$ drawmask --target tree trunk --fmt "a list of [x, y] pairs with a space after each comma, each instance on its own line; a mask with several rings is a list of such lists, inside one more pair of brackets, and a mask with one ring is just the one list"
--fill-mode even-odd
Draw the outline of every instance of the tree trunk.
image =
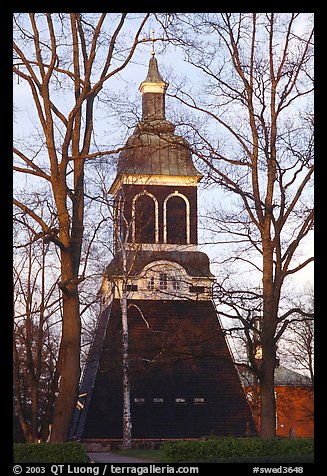
[[31, 411], [30, 432], [30, 442], [37, 442], [38, 438], [38, 382], [36, 379], [32, 379], [34, 380], [31, 384]]
[[55, 404], [55, 408], [51, 438], [51, 442], [58, 442], [67, 441], [69, 436], [69, 429], [78, 395], [78, 386], [80, 374], [80, 358], [79, 354], [80, 342], [80, 326], [79, 303], [77, 291], [68, 296], [64, 296], [63, 303], [63, 316], [64, 314], [63, 325], [62, 338], [59, 356], [60, 356], [60, 362], [61, 374], [59, 386], [59, 394]]
[[55, 373], [51, 381], [49, 390], [48, 394], [46, 410], [43, 416], [40, 432], [40, 438], [42, 442], [48, 441], [49, 437], [50, 430], [53, 419], [55, 400], [56, 390], [58, 389], [59, 371], [59, 363], [55, 369]]
[[276, 437], [276, 407], [274, 389], [274, 373], [276, 353], [275, 346], [270, 343], [262, 346], [261, 380], [260, 381], [260, 436], [263, 438], [272, 438]]
[[[126, 291], [124, 288], [123, 290], [121, 302], [122, 320], [122, 327], [123, 331], [122, 340], [123, 353], [122, 357], [123, 377], [123, 449], [131, 448], [131, 434], [132, 426], [131, 419], [130, 396], [129, 362], [128, 359], [128, 348], [129, 342], [128, 331], [127, 298]], [[126, 287], [124, 282], [123, 287]]]
[[260, 370], [260, 436], [263, 438], [272, 438], [276, 437], [276, 408], [274, 388], [274, 373], [276, 358], [275, 333], [277, 324], [278, 300], [276, 301], [274, 291], [273, 256], [273, 247], [270, 236], [270, 217], [268, 212], [265, 218], [264, 228], [262, 236], [263, 258], [263, 309], [261, 338], [262, 348], [262, 360]]
[[21, 429], [24, 435], [26, 441], [29, 442], [30, 440], [30, 427], [27, 423], [24, 413], [22, 401], [21, 396], [21, 385], [19, 375], [19, 358], [16, 345], [15, 338], [14, 336], [13, 347], [13, 380], [14, 388], [16, 395], [16, 402], [15, 409]]
[[254, 375], [253, 382], [253, 388], [252, 386], [253, 392], [252, 413], [257, 430], [259, 431], [260, 411], [260, 389], [259, 380], [257, 376], [258, 375]]
[[60, 442], [68, 440], [71, 421], [78, 396], [78, 389], [80, 373], [80, 350], [81, 326], [79, 308], [79, 300], [76, 277], [74, 276], [71, 255], [62, 251], [62, 276], [63, 280], [60, 287], [63, 293], [63, 311], [62, 338], [59, 353], [58, 365], [60, 366], [60, 371], [59, 394], [55, 404], [54, 415], [51, 438], [51, 442]]

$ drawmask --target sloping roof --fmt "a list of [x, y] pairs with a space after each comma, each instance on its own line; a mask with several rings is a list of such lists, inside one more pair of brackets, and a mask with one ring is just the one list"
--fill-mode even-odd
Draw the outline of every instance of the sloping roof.
[[[132, 276], [141, 273], [145, 266], [151, 262], [163, 260], [172, 261], [181, 265], [186, 271], [188, 275], [196, 277], [214, 277], [210, 270], [208, 257], [205, 253], [196, 251], [129, 251], [127, 257], [127, 267], [128, 271]], [[110, 280], [110, 276], [120, 276], [122, 273], [122, 257], [121, 252], [118, 252], [105, 270]]]
[[[164, 438], [198, 438], [208, 434], [243, 436], [256, 433], [250, 409], [245, 397], [222, 331], [217, 320], [216, 312], [211, 301], [183, 301], [129, 300], [128, 320], [129, 328], [129, 354], [132, 422], [133, 421], [132, 437], [145, 439]], [[115, 299], [112, 306], [106, 336], [83, 432], [81, 439], [105, 439], [122, 437], [123, 394], [122, 375], [122, 326], [120, 300]], [[203, 397], [206, 404], [200, 405], [194, 404], [194, 398]], [[185, 404], [176, 404], [175, 398], [185, 397]], [[154, 404], [154, 398], [163, 398], [162, 404]], [[135, 403], [135, 397], [142, 398], [142, 404]]]
[[[275, 386], [299, 386], [308, 387], [312, 386], [312, 382], [310, 378], [292, 370], [282, 366], [279, 366], [275, 368], [274, 378], [275, 380]], [[245, 386], [252, 385], [254, 380], [253, 374], [247, 369], [239, 365], [238, 368], [242, 384]]]
[[310, 378], [292, 370], [285, 367], [280, 366], [275, 369], [275, 386], [284, 386], [288, 385], [292, 386], [311, 386], [312, 382]]
[[185, 139], [176, 135], [169, 131], [170, 126], [174, 126], [166, 120], [159, 121], [157, 120], [147, 124], [143, 123], [137, 126], [132, 136], [128, 139], [125, 150], [120, 153], [118, 164], [117, 175], [125, 173], [130, 174], [163, 175], [186, 176], [203, 176], [197, 170], [193, 163], [189, 146]]
[[153, 82], [155, 83], [160, 82], [164, 82], [164, 81], [159, 71], [157, 61], [154, 55], [151, 56], [149, 63], [148, 72], [144, 82]]
[[94, 340], [90, 347], [87, 359], [80, 384], [79, 395], [85, 395], [78, 400], [83, 402], [83, 407], [81, 408], [76, 407], [74, 412], [70, 429], [70, 440], [79, 440], [83, 432], [91, 398], [95, 380], [99, 365], [100, 358], [103, 351], [103, 344], [110, 316], [111, 303], [104, 312], [99, 316], [96, 330]]

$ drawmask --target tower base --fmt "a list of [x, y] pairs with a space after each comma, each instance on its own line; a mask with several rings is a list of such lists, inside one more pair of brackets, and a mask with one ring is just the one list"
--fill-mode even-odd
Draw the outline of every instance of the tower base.
[[[129, 302], [128, 320], [129, 324], [129, 349], [131, 396], [132, 436], [133, 440], [152, 441], [167, 439], [190, 439], [211, 436], [247, 436], [256, 432], [251, 412], [228, 348], [213, 305], [212, 301], [168, 300], [139, 300]], [[107, 320], [107, 329], [104, 335], [101, 355], [97, 352], [99, 360], [98, 365], [94, 366], [94, 355], [90, 364], [96, 372], [93, 389], [80, 389], [87, 392], [87, 399], [82, 410], [76, 410], [75, 423], [72, 437], [87, 440], [120, 440], [122, 436], [123, 391], [122, 384], [122, 357], [121, 336], [122, 332], [120, 302], [115, 299], [103, 320]]]

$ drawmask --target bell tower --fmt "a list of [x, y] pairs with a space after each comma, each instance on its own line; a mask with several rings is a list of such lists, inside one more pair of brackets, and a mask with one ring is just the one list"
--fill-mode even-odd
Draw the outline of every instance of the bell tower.
[[108, 282], [118, 278], [122, 257], [121, 247], [126, 246], [130, 272], [128, 276], [132, 299], [194, 299], [210, 299], [212, 283], [215, 277], [210, 273], [208, 256], [198, 251], [197, 212], [197, 186], [202, 177], [194, 166], [188, 144], [183, 138], [175, 134], [175, 125], [165, 118], [165, 95], [168, 85], [160, 75], [156, 58], [153, 53], [149, 63], [148, 74], [139, 87], [142, 97], [142, 119], [137, 125], [133, 133], [127, 141], [125, 150], [120, 155], [118, 164], [117, 175], [110, 189], [110, 193], [114, 196], [115, 213], [115, 257], [106, 270]]
[[186, 140], [175, 133], [175, 125], [165, 118], [165, 96], [168, 85], [161, 76], [155, 55], [151, 55], [146, 78], [139, 87], [142, 97], [142, 118], [136, 126], [119, 157], [116, 176], [109, 191], [114, 201], [114, 256], [104, 272], [100, 294], [102, 309], [94, 342], [91, 347], [81, 383], [79, 407], [75, 412], [71, 433], [73, 439], [119, 441], [122, 437], [123, 390], [122, 385], [122, 329], [120, 300], [123, 292], [127, 292], [128, 312], [132, 431], [132, 439], [157, 440], [172, 438], [197, 438], [212, 434], [242, 436], [255, 433], [253, 419], [221, 328], [212, 299], [212, 286], [215, 279], [211, 272], [208, 256], [198, 249], [197, 210], [197, 188], [202, 176], [194, 165], [190, 148]]

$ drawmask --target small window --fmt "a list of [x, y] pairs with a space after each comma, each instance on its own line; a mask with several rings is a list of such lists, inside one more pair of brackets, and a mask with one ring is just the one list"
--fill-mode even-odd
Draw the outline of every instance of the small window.
[[164, 399], [160, 397], [161, 398], [153, 398], [153, 402], [156, 403], [163, 403], [164, 401]]
[[182, 404], [186, 403], [186, 399], [183, 397], [177, 397], [179, 398], [175, 398], [175, 403]]
[[129, 291], [136, 291], [138, 290], [138, 286], [134, 284], [129, 284], [126, 286], [126, 290]]
[[137, 397], [135, 398], [134, 399], [134, 403], [140, 404], [144, 404], [145, 403], [145, 399], [141, 397], [142, 398]]
[[166, 273], [160, 273], [160, 290], [167, 290], [168, 286], [168, 277]]
[[172, 280], [172, 284], [173, 290], [180, 290], [180, 281], [174, 277], [170, 280]]
[[202, 397], [198, 397], [194, 398], [194, 404], [205, 404], [205, 399]]
[[151, 277], [149, 281], [148, 280], [148, 285], [147, 287], [149, 291], [153, 291], [155, 288], [155, 281], [154, 277]]
[[204, 286], [190, 286], [189, 289], [190, 292], [193, 293], [204, 293]]

